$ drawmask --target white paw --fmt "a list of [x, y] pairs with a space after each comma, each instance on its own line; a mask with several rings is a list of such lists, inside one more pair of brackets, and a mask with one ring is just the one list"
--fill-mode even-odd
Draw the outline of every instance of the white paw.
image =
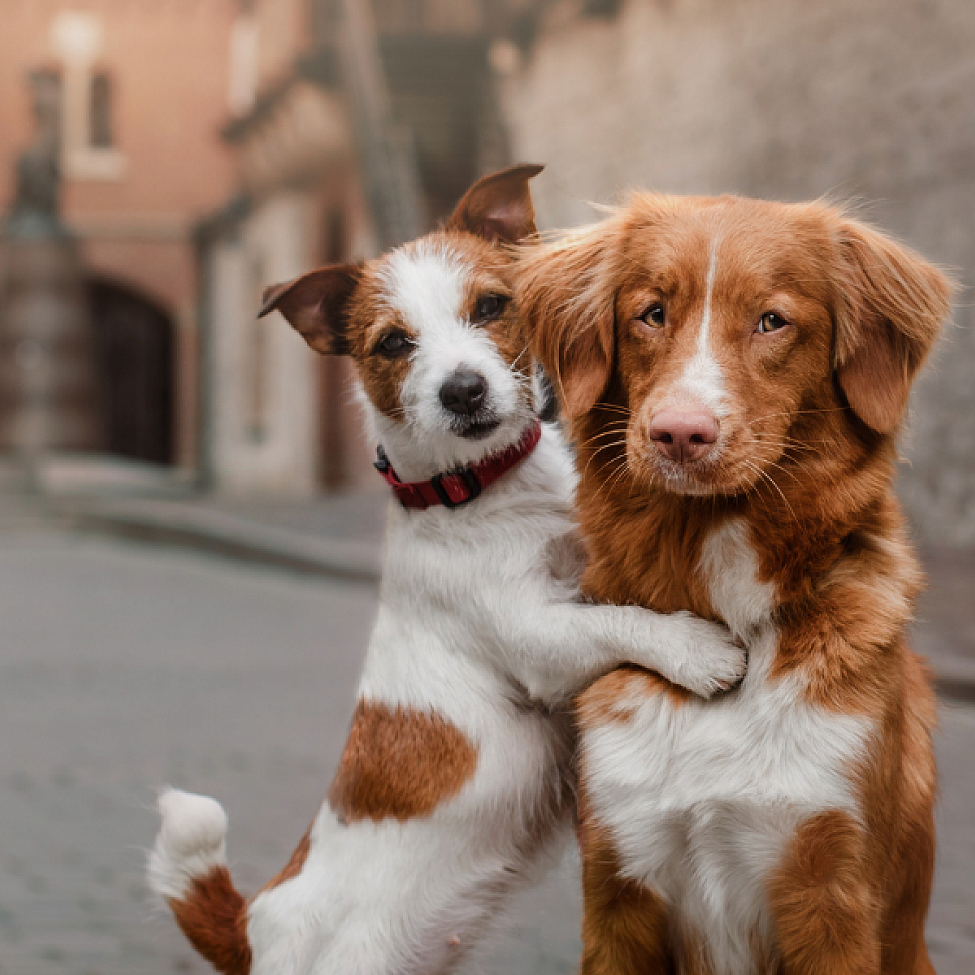
[[747, 650], [738, 643], [726, 627], [686, 613], [676, 613], [671, 618], [680, 628], [680, 636], [671, 648], [673, 653], [672, 673], [661, 673], [674, 683], [705, 699], [735, 687], [744, 677], [747, 667]]

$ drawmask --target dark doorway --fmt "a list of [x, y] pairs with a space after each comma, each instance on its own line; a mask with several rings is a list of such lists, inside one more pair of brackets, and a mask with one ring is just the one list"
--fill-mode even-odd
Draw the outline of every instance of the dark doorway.
[[109, 452], [135, 459], [161, 464], [171, 464], [173, 460], [174, 329], [172, 318], [159, 305], [135, 291], [113, 282], [96, 279], [90, 285], [93, 317], [107, 430], [106, 445]]

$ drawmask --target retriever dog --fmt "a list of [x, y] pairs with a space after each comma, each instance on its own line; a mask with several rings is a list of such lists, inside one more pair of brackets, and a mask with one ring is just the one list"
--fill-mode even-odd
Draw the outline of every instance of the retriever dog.
[[918, 975], [933, 972], [922, 936], [933, 870], [935, 770], [930, 739], [936, 710], [928, 676], [904, 638], [922, 578], [893, 490], [897, 436], [913, 381], [949, 311], [950, 282], [922, 258], [834, 207], [820, 203], [789, 205], [733, 197], [686, 198], [638, 194], [602, 223], [528, 249], [520, 263], [518, 299], [527, 341], [552, 376], [567, 415], [581, 475], [577, 506], [589, 558], [582, 589], [597, 602], [636, 604], [666, 613], [682, 610], [725, 622], [750, 650], [748, 673], [738, 689], [707, 703], [636, 667], [624, 667], [597, 681], [577, 698], [586, 975], [747, 975]]

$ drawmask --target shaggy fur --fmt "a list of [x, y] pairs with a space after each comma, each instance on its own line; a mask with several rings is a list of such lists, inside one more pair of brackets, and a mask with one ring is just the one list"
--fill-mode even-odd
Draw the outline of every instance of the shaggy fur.
[[[577, 600], [580, 564], [571, 507], [575, 475], [556, 428], [546, 425], [536, 450], [465, 507], [407, 511], [394, 502], [390, 508], [377, 621], [368, 648], [350, 735], [330, 794], [285, 870], [248, 904], [230, 886], [223, 843], [226, 819], [214, 801], [168, 791], [159, 802], [164, 822], [150, 865], [151, 885], [171, 903], [179, 923], [201, 953], [228, 975], [300, 975], [453, 971], [482, 937], [510, 892], [528, 882], [562, 839], [572, 811], [567, 763], [570, 735], [561, 701], [623, 660], [637, 662], [704, 696], [737, 680], [744, 667], [743, 653], [724, 628], [682, 613], [664, 616], [640, 608], [589, 606]], [[351, 354], [371, 432], [403, 481], [419, 480], [480, 459], [519, 441], [535, 421], [529, 359], [512, 339], [511, 243], [534, 230], [528, 180], [539, 168], [523, 166], [483, 179], [469, 191], [446, 228], [365, 265], [325, 268], [268, 292], [265, 311], [278, 307], [318, 352]], [[444, 390], [462, 372], [483, 378], [483, 397], [466, 413], [446, 408]]]
[[583, 590], [598, 602], [634, 603], [663, 612], [685, 610], [725, 622], [750, 647], [749, 673], [737, 690], [705, 705], [636, 670], [621, 670], [598, 681], [578, 697], [585, 893], [584, 972], [593, 975], [678, 972], [688, 975], [867, 975], [919, 975], [932, 972], [922, 936], [933, 869], [935, 770], [931, 748], [934, 705], [928, 677], [904, 640], [921, 577], [893, 491], [896, 435], [914, 378], [949, 311], [949, 285], [942, 274], [911, 252], [826, 204], [786, 205], [735, 198], [682, 198], [640, 195], [602, 224], [531, 249], [520, 266], [518, 294], [525, 328], [569, 415], [581, 473], [577, 507], [589, 556]]

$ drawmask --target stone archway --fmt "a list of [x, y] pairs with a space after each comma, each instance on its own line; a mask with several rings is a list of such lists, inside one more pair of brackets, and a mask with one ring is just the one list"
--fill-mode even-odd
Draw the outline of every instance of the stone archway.
[[90, 280], [91, 307], [105, 423], [105, 446], [108, 452], [134, 459], [160, 464], [173, 464], [174, 454], [175, 329], [172, 316], [159, 304], [139, 292], [116, 281], [97, 277]]

